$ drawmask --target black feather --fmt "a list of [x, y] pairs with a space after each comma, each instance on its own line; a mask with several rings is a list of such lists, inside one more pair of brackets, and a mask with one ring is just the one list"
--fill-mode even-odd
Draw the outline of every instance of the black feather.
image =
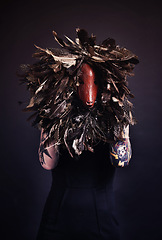
[[[116, 44], [114, 39], [108, 38], [103, 41], [101, 45], [96, 45], [96, 38], [92, 33], [90, 37], [85, 29], [77, 29], [77, 36], [80, 41], [75, 43], [67, 37], [68, 43], [65, 42], [53, 31], [54, 38], [61, 45], [62, 49], [42, 49], [38, 47], [36, 51], [33, 55], [38, 61], [33, 64], [21, 65], [20, 81], [26, 84], [31, 96], [30, 102], [24, 110], [34, 112], [27, 120], [34, 119], [32, 125], [44, 130], [47, 134], [46, 144], [54, 140], [57, 144], [68, 149], [70, 155], [80, 154], [85, 150], [93, 151], [93, 148], [98, 141], [111, 142], [122, 139], [122, 134], [123, 128], [129, 124], [135, 125], [136, 121], [132, 114], [133, 105], [127, 98], [133, 96], [128, 86], [127, 76], [133, 76], [133, 70], [135, 66], [139, 61], [137, 56], [125, 48], [121, 48]], [[93, 108], [89, 109], [83, 105], [77, 94], [78, 76], [83, 62], [89, 63], [94, 69], [96, 74], [100, 80], [99, 85], [99, 91], [96, 102]]]

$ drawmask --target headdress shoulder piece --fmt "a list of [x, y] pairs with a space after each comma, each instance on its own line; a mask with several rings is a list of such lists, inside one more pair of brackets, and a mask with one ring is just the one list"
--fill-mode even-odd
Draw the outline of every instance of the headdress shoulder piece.
[[[23, 74], [21, 76], [21, 80], [27, 84], [27, 87], [31, 94], [30, 101], [24, 111], [33, 111], [34, 113], [30, 118], [34, 118], [33, 125], [44, 129], [48, 136], [47, 141], [54, 140], [57, 145], [61, 145], [67, 148], [71, 156], [77, 155], [81, 154], [83, 150], [88, 150], [92, 151], [95, 144], [99, 141], [110, 142], [122, 139], [122, 134], [123, 128], [129, 124], [132, 125], [136, 122], [132, 114], [132, 110], [133, 104], [129, 101], [129, 97], [133, 97], [128, 87], [127, 76], [132, 76], [135, 65], [139, 62], [137, 56], [125, 48], [121, 48], [116, 44], [114, 39], [109, 38], [105, 40], [99, 45], [96, 44], [96, 38], [92, 33], [90, 37], [84, 29], [76, 29], [77, 37], [75, 42], [65, 35], [66, 43], [53, 31], [54, 38], [62, 48], [43, 48], [36, 46], [37, 50], [33, 55], [38, 61], [31, 65], [22, 65]], [[80, 70], [83, 63], [87, 63], [92, 66], [99, 80], [99, 92], [93, 108], [86, 108], [79, 99], [77, 93], [77, 88], [80, 84], [79, 80]]]

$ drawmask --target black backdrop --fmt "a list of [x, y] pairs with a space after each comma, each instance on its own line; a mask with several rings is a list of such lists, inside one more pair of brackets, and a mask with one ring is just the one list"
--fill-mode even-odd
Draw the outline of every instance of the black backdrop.
[[53, 29], [61, 36], [66, 35], [73, 39], [75, 38], [75, 27], [86, 28], [89, 33], [96, 34], [98, 43], [108, 37], [115, 38], [118, 44], [131, 50], [139, 56], [140, 64], [136, 66], [135, 77], [129, 79], [129, 86], [136, 97], [133, 101], [135, 115], [139, 124], [131, 128], [131, 139], [133, 151], [133, 156], [129, 167], [117, 170], [115, 181], [115, 188], [116, 204], [120, 225], [122, 240], [158, 240], [162, 239], [161, 219], [162, 215], [161, 170], [162, 165], [161, 152], [161, 121], [162, 115], [161, 110], [162, 68], [161, 64], [162, 60], [161, 48], [162, 36], [162, 17], [160, 3], [156, 1], [96, 1], [56, 1], [32, 1], [20, 2], [6, 0], [1, 6], [0, 23], [1, 38], [0, 51], [1, 66], [0, 79], [1, 98], [0, 103], [0, 146], [1, 150], [0, 173], [0, 210], [1, 228], [0, 235], [4, 234], [3, 239], [34, 240], [37, 232], [42, 211], [51, 183], [51, 174], [40, 166], [37, 153], [39, 142], [39, 131], [31, 127], [27, 120], [28, 114], [22, 113], [21, 109], [25, 106], [18, 106], [18, 100], [29, 101], [25, 86], [19, 86], [16, 71], [21, 63], [30, 63], [34, 61], [31, 56], [35, 50], [34, 44], [43, 47], [58, 47], [52, 36]]

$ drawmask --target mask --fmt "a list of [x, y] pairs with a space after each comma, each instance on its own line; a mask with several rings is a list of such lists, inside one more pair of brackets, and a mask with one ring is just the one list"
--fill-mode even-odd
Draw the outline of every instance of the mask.
[[81, 73], [79, 77], [79, 81], [80, 85], [78, 87], [78, 93], [79, 97], [85, 105], [89, 107], [93, 107], [96, 99], [98, 90], [98, 86], [96, 82], [95, 75], [95, 73], [92, 68], [89, 64], [83, 63], [81, 69]]

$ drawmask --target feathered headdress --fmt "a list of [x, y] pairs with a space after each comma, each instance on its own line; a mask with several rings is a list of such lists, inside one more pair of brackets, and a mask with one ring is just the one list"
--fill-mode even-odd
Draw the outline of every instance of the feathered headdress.
[[[26, 83], [27, 87], [31, 94], [31, 99], [24, 111], [35, 111], [30, 119], [34, 118], [33, 125], [37, 125], [39, 129], [43, 128], [47, 135], [48, 144], [53, 139], [57, 145], [61, 145], [67, 148], [71, 156], [77, 155], [81, 154], [83, 150], [88, 150], [92, 151], [95, 144], [99, 141], [110, 142], [122, 139], [122, 134], [123, 128], [129, 124], [133, 125], [136, 121], [132, 115], [132, 109], [133, 105], [127, 98], [133, 96], [128, 88], [127, 77], [133, 75], [132, 71], [138, 62], [138, 57], [125, 48], [121, 48], [116, 44], [114, 39], [109, 38], [103, 41], [101, 45], [96, 45], [96, 38], [93, 34], [89, 37], [87, 32], [83, 29], [76, 29], [77, 35], [76, 42], [72, 41], [69, 37], [65, 36], [66, 42], [59, 38], [56, 32], [53, 31], [54, 38], [60, 44], [62, 48], [48, 48], [44, 49], [36, 46], [37, 50], [32, 56], [39, 60], [31, 65], [22, 65], [23, 74], [21, 76], [21, 81]], [[99, 92], [95, 104], [93, 108], [86, 108], [79, 99], [77, 93], [77, 88], [79, 85], [79, 76], [81, 67], [83, 63], [88, 63], [94, 68], [99, 80]]]

